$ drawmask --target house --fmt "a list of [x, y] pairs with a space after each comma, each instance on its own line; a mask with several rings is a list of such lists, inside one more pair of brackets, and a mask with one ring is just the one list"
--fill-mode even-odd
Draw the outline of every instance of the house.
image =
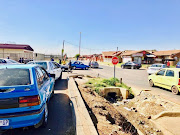
[[103, 62], [111, 62], [113, 57], [114, 57], [114, 53], [116, 53], [116, 51], [109, 51], [105, 52], [102, 52], [102, 56]]
[[32, 49], [30, 45], [18, 44], [2, 44], [1, 42], [0, 47], [0, 58], [5, 58], [10, 57], [8, 58], [13, 59], [17, 61], [18, 61], [20, 57], [26, 59], [33, 59], [33, 50], [34, 52], [33, 47]]
[[155, 62], [162, 63], [167, 63], [165, 62], [170, 61], [170, 65], [175, 65], [179, 60], [180, 62], [180, 50], [167, 50], [165, 51], [157, 51], [153, 53], [156, 57], [155, 60]]
[[122, 62], [125, 63], [129, 61], [134, 61], [138, 63], [148, 63], [150, 64], [154, 62], [154, 58], [155, 56], [151, 53], [149, 51], [143, 50], [128, 50], [121, 53]]

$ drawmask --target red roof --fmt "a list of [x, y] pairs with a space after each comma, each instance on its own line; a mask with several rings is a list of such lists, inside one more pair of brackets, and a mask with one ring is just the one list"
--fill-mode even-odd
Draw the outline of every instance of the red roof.
[[0, 48], [11, 49], [26, 49], [24, 50], [34, 51], [33, 48], [30, 47], [32, 46], [28, 45], [14, 44], [0, 44]]

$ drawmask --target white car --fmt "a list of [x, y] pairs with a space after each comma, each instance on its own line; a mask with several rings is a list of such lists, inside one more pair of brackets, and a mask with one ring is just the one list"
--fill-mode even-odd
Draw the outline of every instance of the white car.
[[63, 78], [62, 77], [62, 71], [60, 66], [59, 68], [59, 64], [53, 61], [31, 61], [26, 64], [36, 64], [42, 66], [51, 76], [55, 78], [55, 80]]
[[0, 64], [20, 64], [20, 63], [14, 60], [10, 59], [8, 59], [0, 58]]
[[152, 74], [156, 73], [158, 71], [163, 68], [167, 68], [166, 64], [154, 64], [152, 65], [148, 68], [147, 72], [149, 75]]

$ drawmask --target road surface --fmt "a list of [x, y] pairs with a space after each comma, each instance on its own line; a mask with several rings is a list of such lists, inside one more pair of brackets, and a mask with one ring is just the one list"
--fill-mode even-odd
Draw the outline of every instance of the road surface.
[[[122, 69], [118, 67], [117, 69], [116, 67], [116, 77], [118, 78], [122, 78], [123, 82], [129, 86], [135, 89], [142, 90], [152, 90], [150, 91], [154, 94], [161, 95], [162, 97], [172, 101], [176, 103], [180, 104], [180, 95], [173, 95], [170, 90], [162, 89], [164, 88], [154, 87], [150, 87], [148, 81], [148, 77], [147, 70], [145, 69]], [[87, 71], [88, 70], [73, 70], [73, 73], [80, 73], [93, 76], [97, 76], [105, 78], [110, 78], [114, 76], [114, 67], [110, 66], [102, 65], [100, 65], [100, 68], [96, 69], [91, 69]], [[84, 63], [86, 64], [85, 61]]]
[[[18, 129], [9, 130], [6, 132], [2, 134], [5, 135], [66, 135], [66, 134], [70, 129], [72, 125], [71, 109], [69, 104], [70, 100], [67, 94], [67, 80], [64, 76], [62, 80], [57, 80], [55, 86], [55, 93], [54, 97], [50, 100], [48, 107], [49, 111], [49, 119], [48, 124], [46, 128], [40, 128], [36, 129], [31, 127], [29, 129], [23, 130], [22, 128]], [[63, 75], [65, 74], [67, 73], [63, 73]]]

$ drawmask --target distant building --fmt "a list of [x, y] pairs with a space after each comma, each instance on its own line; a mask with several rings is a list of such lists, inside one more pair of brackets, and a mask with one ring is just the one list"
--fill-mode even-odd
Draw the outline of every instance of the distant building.
[[8, 58], [13, 59], [17, 61], [19, 60], [19, 58], [29, 59], [33, 59], [33, 50], [34, 52], [33, 47], [32, 49], [30, 45], [16, 44], [0, 44], [0, 58], [5, 58], [10, 57]]
[[111, 62], [113, 57], [114, 57], [113, 54], [117, 51], [108, 51], [106, 52], [102, 52], [103, 63], [104, 62]]
[[153, 53], [156, 57], [155, 60], [156, 63], [167, 63], [165, 62], [170, 61], [170, 65], [175, 65], [179, 60], [180, 62], [180, 50], [167, 50], [163, 51], [157, 51]]

